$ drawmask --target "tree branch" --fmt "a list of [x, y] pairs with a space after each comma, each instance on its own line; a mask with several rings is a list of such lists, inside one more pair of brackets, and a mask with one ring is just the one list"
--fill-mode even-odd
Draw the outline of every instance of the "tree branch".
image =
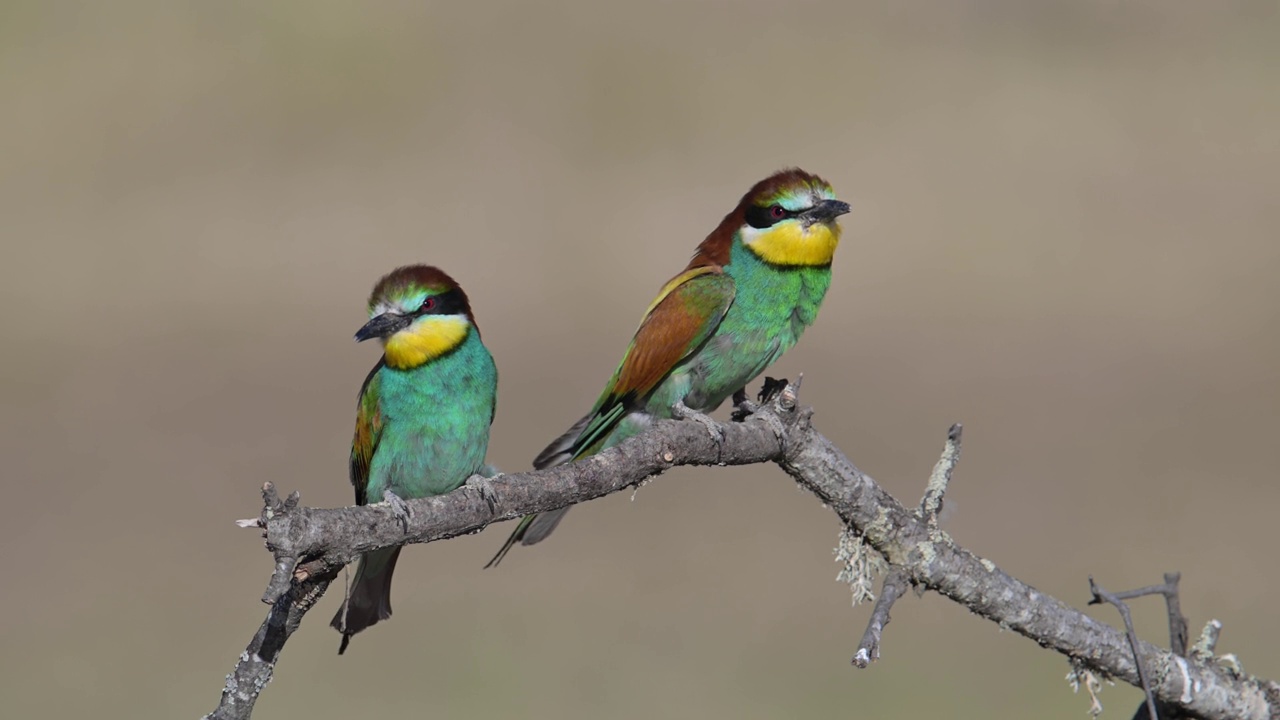
[[[722, 425], [723, 440], [717, 443], [700, 423], [664, 420], [639, 437], [572, 464], [534, 472], [503, 475], [484, 483], [470, 483], [447, 495], [407, 501], [413, 513], [406, 529], [386, 503], [334, 509], [309, 508], [290, 501], [281, 503], [270, 486], [264, 488], [265, 507], [261, 518], [240, 524], [262, 527], [277, 568], [264, 599], [273, 607], [227, 681], [219, 707], [208, 717], [217, 720], [248, 719], [258, 694], [269, 680], [284, 642], [343, 566], [369, 550], [401, 544], [430, 542], [476, 532], [494, 522], [579, 503], [632, 487], [673, 467], [684, 465], [738, 465], [773, 462], [827, 504], [847, 527], [880, 554], [914, 586], [934, 590], [986, 618], [1067, 656], [1085, 668], [1138, 685], [1138, 667], [1124, 633], [1033, 589], [958, 545], [936, 525], [936, 512], [946, 485], [931, 482], [922, 511], [909, 510], [863, 473], [811, 425], [812, 409], [796, 405], [795, 388], [790, 386], [744, 421]], [[1244, 676], [1214, 662], [1182, 658], [1140, 641], [1136, 651], [1150, 675], [1152, 695], [1187, 715], [1208, 720], [1258, 720], [1280, 717], [1280, 684]], [[958, 432], [947, 443], [955, 452], [938, 463], [948, 477], [958, 455]]]

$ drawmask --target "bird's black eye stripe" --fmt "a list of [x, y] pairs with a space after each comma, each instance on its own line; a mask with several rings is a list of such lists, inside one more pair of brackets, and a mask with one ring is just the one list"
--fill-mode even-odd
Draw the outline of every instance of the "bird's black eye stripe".
[[465, 314], [467, 305], [465, 298], [461, 291], [455, 288], [442, 294], [428, 297], [414, 314], [418, 316], [430, 314], [447, 315]]
[[[751, 205], [745, 212], [745, 220], [747, 224], [756, 229], [768, 228], [782, 220], [795, 216], [797, 213], [789, 211], [776, 204], [768, 206], [761, 206]], [[780, 216], [776, 211], [781, 211]]]

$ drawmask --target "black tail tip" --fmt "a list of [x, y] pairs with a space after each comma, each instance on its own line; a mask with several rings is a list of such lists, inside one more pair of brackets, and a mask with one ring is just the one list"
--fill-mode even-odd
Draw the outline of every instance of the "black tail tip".
[[483, 569], [489, 569], [497, 566], [514, 546], [518, 542], [524, 537], [525, 532], [528, 522], [528, 517], [521, 520], [515, 531], [510, 535], [503, 545], [491, 560], [485, 565]]
[[338, 652], [339, 655], [343, 655], [348, 647], [350, 641], [351, 635], [343, 632], [342, 638]]
[[508, 541], [488, 563], [482, 567], [485, 570], [496, 567], [504, 558], [514, 544], [514, 541]]

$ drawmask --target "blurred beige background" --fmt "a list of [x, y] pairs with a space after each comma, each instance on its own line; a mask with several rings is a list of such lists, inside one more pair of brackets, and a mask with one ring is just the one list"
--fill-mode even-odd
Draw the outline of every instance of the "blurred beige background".
[[[264, 479], [323, 507], [351, 502], [345, 467], [357, 389], [377, 351], [352, 342], [371, 283], [398, 263], [442, 265], [466, 286], [502, 375], [491, 460], [516, 470], [590, 405], [655, 292], [753, 181], [789, 163], [823, 174], [853, 206], [822, 317], [773, 375], [802, 373], [820, 428], [900, 498], [915, 501], [951, 422], [964, 421], [967, 440], [947, 527], [957, 540], [1046, 592], [1083, 606], [1090, 572], [1112, 590], [1151, 583], [1173, 568], [1184, 572], [1184, 607], [1196, 630], [1212, 616], [1225, 622], [1221, 651], [1239, 653], [1248, 671], [1279, 678], [1276, 438], [1280, 433], [1280, 27], [1274, 3], [1129, 2], [801, 3], [348, 3], [291, 1], [56, 3], [11, 0], [0, 6], [0, 176], [4, 501], [0, 508], [0, 696], [13, 717], [193, 718], [213, 708], [224, 676], [265, 613], [258, 600], [271, 566], [258, 538], [231, 522], [256, 513]], [[774, 468], [675, 471], [652, 485], [578, 508], [549, 543], [515, 552], [497, 572], [480, 569], [511, 527], [407, 551], [396, 580], [394, 620], [357, 637], [345, 658], [326, 623], [339, 600], [333, 592], [289, 644], [257, 717], [788, 718], [1083, 718], [1089, 703], [1066, 687], [1067, 662], [932, 595], [899, 603], [880, 664], [861, 672], [847, 665], [868, 614], [835, 579], [836, 520]], [[1136, 604], [1143, 637], [1166, 643], [1162, 603]], [[1139, 693], [1123, 686], [1103, 691], [1108, 717], [1128, 718]]]

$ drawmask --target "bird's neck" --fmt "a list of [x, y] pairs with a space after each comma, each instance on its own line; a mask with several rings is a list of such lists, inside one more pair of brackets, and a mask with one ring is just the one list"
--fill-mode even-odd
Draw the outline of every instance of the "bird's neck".
[[743, 243], [735, 240], [730, 252], [730, 261], [723, 269], [733, 279], [736, 287], [735, 304], [788, 305], [797, 301], [820, 303], [830, 282], [831, 264], [817, 265], [780, 265], [768, 262]]
[[491, 356], [474, 330], [454, 349], [426, 363], [407, 369], [398, 369], [388, 365], [380, 371], [380, 404], [384, 419], [394, 418], [402, 430], [436, 422], [432, 418], [433, 413], [452, 413], [483, 399], [486, 383], [490, 397], [496, 384], [496, 371]]
[[766, 262], [742, 243], [734, 242], [725, 271], [733, 279], [736, 290], [733, 303], [724, 322], [747, 332], [766, 328], [771, 332], [783, 332], [787, 338], [780, 347], [784, 350], [796, 341], [805, 328], [814, 322], [830, 284], [832, 275], [830, 265], [806, 266], [783, 266]]

